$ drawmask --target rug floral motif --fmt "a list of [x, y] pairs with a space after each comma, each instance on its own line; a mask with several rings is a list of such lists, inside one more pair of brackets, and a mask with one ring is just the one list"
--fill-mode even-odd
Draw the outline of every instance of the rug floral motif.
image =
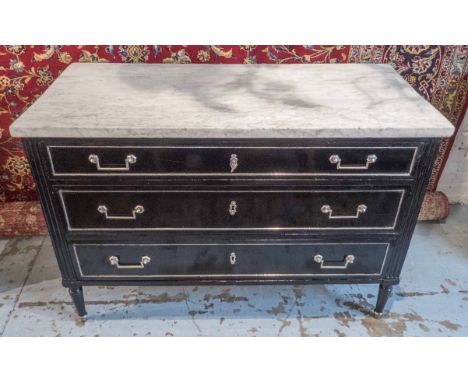
[[[336, 64], [355, 63], [389, 63], [420, 94], [430, 102], [458, 128], [467, 106], [468, 82], [468, 45], [457, 46], [423, 45], [380, 46], [318, 45], [292, 46], [277, 45], [199, 46], [121, 45], [80, 46], [58, 45], [43, 46], [10, 45], [0, 47], [0, 202], [21, 201], [32, 201], [37, 199], [34, 182], [19, 139], [10, 137], [9, 127], [51, 84], [70, 63], [77, 62], [95, 63], [100, 62], [185, 64], [198, 63], [228, 64], [232, 63], [253, 64], [301, 64], [324, 63]], [[438, 157], [433, 170], [428, 190], [434, 191], [454, 138], [444, 140], [439, 149]]]

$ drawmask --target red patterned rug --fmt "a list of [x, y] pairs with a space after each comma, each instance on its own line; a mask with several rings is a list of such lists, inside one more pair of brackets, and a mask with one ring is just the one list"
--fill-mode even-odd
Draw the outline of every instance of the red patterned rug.
[[[380, 46], [321, 45], [287, 46], [281, 45], [189, 46], [120, 45], [46, 46], [6, 45], [0, 47], [0, 202], [29, 201], [37, 200], [34, 183], [20, 141], [9, 136], [9, 125], [33, 103], [71, 62], [89, 62], [162, 63], [171, 64], [209, 63], [222, 64], [236, 63], [251, 64], [283, 64], [298, 63], [302, 64], [323, 63], [335, 64], [356, 63], [388, 63], [426, 99], [430, 102], [458, 128], [466, 110], [468, 98], [468, 45], [452, 46], [431, 45], [407, 46], [402, 45]], [[439, 150], [439, 154], [433, 170], [428, 190], [434, 191], [453, 142], [452, 138], [444, 141]], [[21, 232], [16, 228], [12, 229], [0, 224], [0, 235], [8, 235], [12, 232]], [[25, 228], [24, 233], [30, 232], [29, 228]]]
[[27, 236], [47, 234], [47, 229], [39, 202], [35, 201], [28, 202], [18, 202], [0, 203], [0, 238], [8, 238], [16, 236]]

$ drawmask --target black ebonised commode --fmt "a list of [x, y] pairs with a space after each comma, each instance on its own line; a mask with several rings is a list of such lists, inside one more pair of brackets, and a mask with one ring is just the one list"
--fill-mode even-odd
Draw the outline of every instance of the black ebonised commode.
[[198, 137], [78, 137], [25, 135], [18, 125], [17, 136], [21, 134], [35, 180], [65, 287], [69, 289], [79, 315], [86, 316], [82, 287], [89, 285], [131, 285], [326, 283], [375, 283], [380, 285], [374, 314], [381, 315], [393, 285], [397, 284], [440, 142], [440, 137], [413, 137], [300, 138], [276, 136], [272, 127], [271, 137], [249, 137], [208, 138]]

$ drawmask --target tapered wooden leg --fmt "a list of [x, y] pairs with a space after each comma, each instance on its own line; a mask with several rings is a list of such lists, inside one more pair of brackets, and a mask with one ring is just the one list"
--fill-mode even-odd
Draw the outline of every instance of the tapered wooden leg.
[[379, 289], [376, 305], [374, 312], [374, 316], [377, 318], [381, 317], [387, 301], [391, 294], [393, 287], [392, 285], [384, 284], [380, 284]]
[[83, 291], [82, 287], [76, 287], [72, 288], [69, 288], [69, 293], [75, 306], [77, 314], [81, 319], [85, 319], [87, 314], [85, 309], [85, 305]]

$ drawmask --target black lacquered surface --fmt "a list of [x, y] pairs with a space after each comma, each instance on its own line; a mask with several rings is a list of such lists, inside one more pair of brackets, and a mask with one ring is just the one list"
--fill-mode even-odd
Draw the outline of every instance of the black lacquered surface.
[[[243, 229], [335, 229], [394, 228], [404, 195], [404, 190], [347, 190], [335, 191], [317, 190], [291, 191], [179, 191], [71, 191], [61, 190], [61, 197], [69, 228], [73, 230], [86, 229], [103, 229], [107, 230], [120, 229], [140, 230], [174, 229], [178, 230]], [[99, 206], [106, 206], [107, 216], [99, 211]], [[132, 213], [139, 206], [143, 207], [144, 213]], [[324, 206], [328, 206], [331, 212], [325, 213]]]
[[[320, 174], [325, 175], [374, 174], [386, 174], [409, 175], [413, 168], [417, 146], [369, 147], [354, 146], [346, 147], [322, 147], [318, 146], [304, 147], [261, 146], [255, 147], [177, 146], [168, 147], [164, 146], [58, 146], [50, 145], [48, 149], [53, 174], [60, 175], [130, 175], [143, 174], [148, 175], [203, 176], [226, 175], [230, 176], [243, 175], [256, 175], [279, 176], [283, 174]], [[137, 160], [126, 169], [125, 159], [131, 154]], [[88, 160], [90, 155], [97, 155], [101, 169]], [[330, 162], [330, 156], [339, 156], [340, 164]], [[367, 164], [368, 155], [375, 155], [375, 162]], [[236, 165], [231, 164], [235, 155]]]
[[[85, 314], [82, 285], [141, 285], [351, 283], [380, 283], [376, 309], [380, 314], [393, 284], [397, 284], [440, 141], [436, 139], [177, 139], [68, 139], [43, 138], [23, 140], [48, 226], [64, 285], [70, 289], [78, 314]], [[88, 160], [91, 154], [98, 155], [100, 169]], [[145, 211], [132, 217], [136, 206], [143, 206]], [[341, 168], [329, 159], [337, 154]], [[129, 155], [137, 157], [133, 163], [124, 162]], [[359, 205], [366, 205], [365, 212], [356, 214]], [[97, 209], [102, 205], [106, 206], [107, 217]], [[366, 164], [366, 157], [376, 155], [376, 160]], [[237, 203], [235, 214], [229, 209], [233, 201]], [[138, 268], [145, 255], [151, 260]], [[329, 206], [332, 212], [323, 213], [323, 205]], [[237, 158], [237, 166], [232, 166], [231, 155]], [[353, 262], [345, 261], [352, 254]]]
[[[83, 277], [150, 277], [154, 276], [178, 278], [191, 277], [228, 277], [245, 276], [261, 278], [278, 276], [331, 275], [380, 275], [387, 251], [388, 243], [300, 244], [264, 243], [260, 245], [212, 243], [179, 245], [151, 244], [112, 244], [74, 244], [74, 251], [76, 255], [76, 264]], [[140, 268], [118, 268], [110, 263], [111, 256], [117, 257], [121, 266], [138, 266], [145, 255], [151, 261]], [[323, 256], [323, 265], [313, 259], [316, 255]], [[346, 265], [346, 258], [349, 254], [354, 257], [353, 262]]]

